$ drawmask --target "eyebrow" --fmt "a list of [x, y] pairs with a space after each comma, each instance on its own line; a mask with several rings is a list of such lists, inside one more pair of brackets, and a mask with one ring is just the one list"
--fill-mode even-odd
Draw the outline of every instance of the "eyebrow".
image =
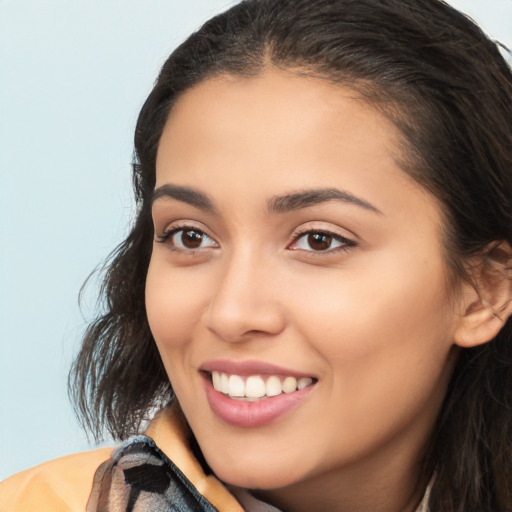
[[336, 188], [325, 188], [323, 189], [311, 189], [300, 192], [273, 197], [268, 204], [268, 209], [269, 213], [285, 213], [291, 211], [305, 208], [333, 200], [355, 205], [364, 209], [379, 214], [383, 213], [370, 203], [347, 192]]
[[[333, 200], [355, 205], [364, 209], [379, 214], [383, 213], [370, 203], [348, 192], [335, 188], [324, 188], [322, 189], [309, 189], [304, 191], [277, 196], [270, 199], [268, 203], [268, 212], [271, 214], [280, 214], [313, 206]], [[217, 213], [217, 210], [212, 200], [204, 193], [196, 189], [189, 187], [172, 184], [166, 184], [154, 190], [151, 200], [152, 205], [159, 199], [171, 198], [189, 204], [197, 208], [213, 213]]]
[[204, 193], [189, 187], [170, 184], [166, 184], [154, 190], [151, 200], [152, 205], [158, 200], [165, 198], [171, 198], [191, 205], [197, 208], [214, 213], [216, 210], [212, 200]]

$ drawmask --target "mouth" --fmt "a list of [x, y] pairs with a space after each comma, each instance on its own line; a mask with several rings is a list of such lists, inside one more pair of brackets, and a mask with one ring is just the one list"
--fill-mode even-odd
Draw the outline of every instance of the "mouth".
[[251, 375], [247, 376], [227, 373], [219, 371], [213, 371], [209, 374], [212, 385], [215, 390], [232, 399], [244, 401], [256, 401], [263, 400], [284, 394], [288, 394], [296, 392], [313, 385], [317, 381], [312, 377], [300, 377], [277, 375]]
[[223, 422], [236, 427], [248, 428], [261, 427], [270, 424], [308, 402], [308, 398], [314, 390], [318, 381], [316, 377], [267, 364], [254, 362], [238, 363], [226, 361], [218, 361], [202, 366], [200, 372], [204, 383], [206, 395], [211, 411]]

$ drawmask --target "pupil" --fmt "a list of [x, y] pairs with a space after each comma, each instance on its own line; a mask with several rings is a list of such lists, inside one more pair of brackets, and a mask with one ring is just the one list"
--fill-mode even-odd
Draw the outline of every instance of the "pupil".
[[312, 233], [308, 235], [308, 243], [312, 249], [319, 251], [329, 249], [332, 241], [332, 236], [324, 233]]
[[193, 249], [200, 247], [203, 239], [203, 235], [197, 231], [189, 230], [185, 230], [182, 235], [182, 242], [185, 247]]

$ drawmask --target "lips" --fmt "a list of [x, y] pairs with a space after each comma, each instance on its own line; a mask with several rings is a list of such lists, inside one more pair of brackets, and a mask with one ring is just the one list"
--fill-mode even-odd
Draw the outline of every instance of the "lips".
[[203, 376], [207, 398], [210, 406], [215, 415], [225, 422], [232, 425], [246, 428], [262, 426], [272, 422], [301, 404], [311, 392], [317, 381], [315, 377], [266, 363], [252, 362], [215, 361], [202, 365], [200, 369]]

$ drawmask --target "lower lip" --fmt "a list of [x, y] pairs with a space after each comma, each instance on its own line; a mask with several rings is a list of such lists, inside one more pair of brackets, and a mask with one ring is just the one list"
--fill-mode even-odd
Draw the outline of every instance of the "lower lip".
[[216, 416], [226, 423], [237, 427], [250, 428], [262, 426], [271, 423], [300, 405], [310, 393], [315, 384], [294, 392], [286, 394], [286, 393], [256, 401], [248, 401], [232, 399], [222, 393], [215, 390], [208, 375], [204, 380], [207, 399], [212, 410]]

